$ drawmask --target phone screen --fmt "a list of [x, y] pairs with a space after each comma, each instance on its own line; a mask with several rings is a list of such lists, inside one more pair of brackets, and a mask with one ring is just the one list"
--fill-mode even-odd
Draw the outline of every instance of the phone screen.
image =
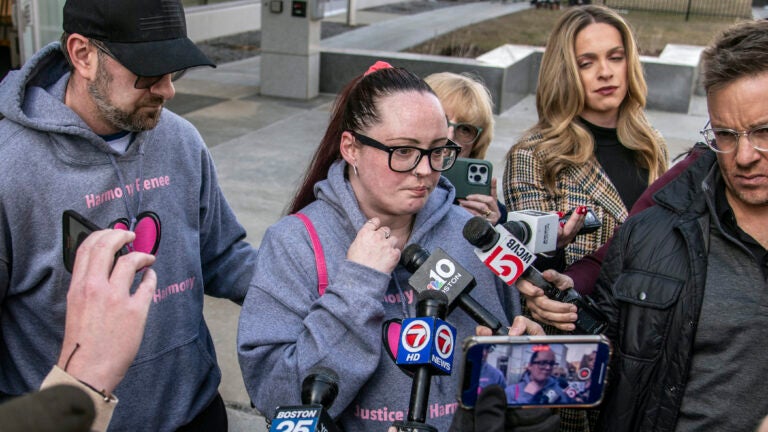
[[65, 268], [71, 273], [73, 269], [77, 249], [87, 237], [91, 233], [100, 229], [99, 227], [78, 213], [72, 210], [66, 210], [63, 214], [62, 218], [63, 234], [63, 256]]
[[595, 336], [556, 337], [531, 337], [524, 341], [502, 336], [497, 342], [472, 343], [465, 351], [465, 366], [460, 398], [463, 406], [472, 407], [485, 386], [496, 384], [505, 389], [508, 405], [522, 407], [547, 405], [552, 406], [587, 407], [597, 405], [602, 399], [607, 364], [610, 356], [610, 347], [605, 337]]

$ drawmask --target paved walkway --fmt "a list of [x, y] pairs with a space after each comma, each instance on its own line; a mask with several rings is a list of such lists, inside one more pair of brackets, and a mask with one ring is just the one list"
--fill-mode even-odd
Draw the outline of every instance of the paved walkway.
[[[221, 65], [217, 69], [193, 71], [177, 83], [177, 97], [167, 105], [170, 109], [182, 115], [195, 125], [211, 148], [221, 184], [228, 199], [248, 233], [248, 240], [257, 245], [266, 228], [280, 217], [325, 129], [334, 95], [323, 94], [312, 100], [300, 101], [259, 96], [259, 77], [260, 57], [248, 59]], [[407, 40], [409, 46], [429, 39], [440, 33], [469, 24], [526, 8], [528, 3], [498, 3], [482, 2], [436, 10], [411, 16], [398, 16], [390, 14], [358, 13], [358, 22], [377, 21], [371, 25], [321, 41], [326, 46], [398, 50], [404, 48], [404, 36], [416, 33], [420, 36]], [[264, 420], [250, 408], [237, 361], [236, 340], [239, 307], [229, 301], [207, 298], [205, 308], [205, 318], [212, 331], [223, 376], [220, 390], [229, 407], [231, 431], [265, 431]], [[517, 105], [496, 117], [496, 134], [487, 157], [495, 166], [495, 176], [502, 177], [504, 153], [536, 118], [534, 98], [530, 96]], [[650, 119], [666, 138], [673, 156], [697, 140], [697, 131], [707, 122], [703, 99], [696, 98], [687, 115], [654, 111], [649, 112]], [[409, 389], [402, 389], [405, 398]]]

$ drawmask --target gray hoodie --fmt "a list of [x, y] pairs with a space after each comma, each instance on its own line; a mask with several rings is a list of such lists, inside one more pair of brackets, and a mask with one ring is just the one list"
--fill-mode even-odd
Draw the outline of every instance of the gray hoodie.
[[[344, 175], [345, 162], [339, 161], [331, 167], [328, 178], [315, 186], [316, 200], [301, 211], [313, 221], [323, 248], [328, 271], [328, 286], [323, 296], [319, 296], [314, 256], [309, 236], [302, 222], [297, 217], [285, 217], [267, 230], [260, 248], [254, 279], [241, 311], [238, 335], [238, 352], [247, 390], [257, 408], [271, 418], [277, 405], [299, 405], [301, 381], [314, 366], [326, 366], [340, 375], [339, 393], [330, 411], [347, 431], [384, 431], [393, 421], [406, 419], [412, 381], [393, 362], [382, 348], [382, 321], [392, 318], [404, 318], [415, 314], [415, 294], [407, 281], [411, 274], [399, 264], [391, 275], [346, 260], [347, 249], [366, 220]], [[483, 265], [462, 235], [463, 226], [471, 216], [466, 210], [452, 204], [455, 195], [453, 186], [442, 177], [439, 183], [416, 218], [409, 243], [417, 243], [430, 252], [439, 246], [475, 276], [478, 285], [470, 294], [502, 321], [519, 313], [518, 292], [503, 283]], [[455, 352], [454, 375], [432, 378], [427, 422], [442, 431], [447, 430], [457, 406], [460, 354], [460, 349]], [[465, 337], [473, 335], [476, 324], [465, 312], [457, 308], [446, 319], [458, 329], [457, 348]]]
[[[158, 125], [151, 131], [136, 134], [124, 155], [117, 153], [62, 102], [69, 75], [57, 42], [44, 47], [18, 71], [11, 72], [0, 85], [0, 113], [6, 118], [0, 122], [0, 353], [0, 393], [16, 395], [36, 389], [57, 360], [63, 336], [66, 296], [71, 275], [64, 269], [62, 253], [62, 212], [71, 208], [101, 227], [111, 226], [115, 221], [137, 219], [137, 240], [159, 244], [154, 268], [159, 279], [140, 350], [125, 378], [114, 392], [120, 399], [109, 430], [172, 430], [192, 420], [216, 395], [221, 376], [212, 341], [202, 314], [204, 293], [242, 302], [250, 279], [255, 252], [243, 239], [246, 234], [221, 193], [209, 152], [193, 125], [165, 109]], [[161, 223], [160, 233], [138, 229], [146, 224], [146, 211], [156, 213]]]

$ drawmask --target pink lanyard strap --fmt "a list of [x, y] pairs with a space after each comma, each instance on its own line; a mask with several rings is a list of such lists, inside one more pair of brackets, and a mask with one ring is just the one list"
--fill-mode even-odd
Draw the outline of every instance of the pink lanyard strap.
[[323, 249], [316, 231], [310, 219], [305, 215], [301, 213], [296, 213], [292, 215], [300, 219], [304, 224], [309, 234], [315, 254], [315, 258], [318, 280], [318, 292], [321, 297], [323, 295], [328, 284], [328, 278], [326, 265], [325, 263]]

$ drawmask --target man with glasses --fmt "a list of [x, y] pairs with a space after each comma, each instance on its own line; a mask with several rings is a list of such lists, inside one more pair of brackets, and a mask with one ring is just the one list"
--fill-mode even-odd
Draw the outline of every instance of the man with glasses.
[[713, 154], [701, 156], [654, 196], [656, 205], [627, 220], [612, 241], [596, 286], [595, 300], [609, 318], [608, 338], [615, 344], [608, 380], [609, 385], [601, 410], [601, 431], [753, 431], [768, 411], [768, 399], [762, 377], [768, 373], [768, 363], [761, 348], [768, 343], [768, 223], [768, 41], [768, 21], [739, 23], [718, 36], [713, 45], [705, 50], [702, 61], [710, 124], [701, 132]]
[[520, 404], [559, 404], [572, 402], [571, 398], [565, 394], [559, 380], [552, 376], [554, 369], [558, 365], [555, 354], [548, 346], [542, 344], [541, 348], [547, 348], [533, 352], [526, 370], [521, 379], [518, 383], [508, 386], [505, 390], [508, 402], [512, 402]]
[[[37, 389], [54, 364], [63, 372], [79, 371], [94, 350], [85, 339], [62, 346], [69, 278], [63, 260], [62, 221], [64, 211], [73, 210], [97, 226], [131, 230], [137, 236], [128, 249], [158, 254], [153, 267], [158, 277], [141, 346], [134, 362], [116, 387], [103, 379], [103, 370], [94, 365], [83, 382], [106, 400], [119, 399], [109, 428], [116, 430], [227, 430], [226, 410], [217, 390], [221, 377], [212, 340], [202, 315], [204, 293], [242, 303], [253, 272], [254, 249], [244, 242], [245, 231], [237, 221], [218, 184], [213, 162], [198, 132], [189, 123], [163, 107], [174, 95], [173, 81], [189, 68], [214, 65], [187, 36], [185, 18], [180, 0], [67, 0], [63, 9], [63, 35], [60, 43], [51, 43], [0, 84], [0, 170], [0, 400]], [[105, 349], [100, 355], [110, 360], [115, 354]]]

